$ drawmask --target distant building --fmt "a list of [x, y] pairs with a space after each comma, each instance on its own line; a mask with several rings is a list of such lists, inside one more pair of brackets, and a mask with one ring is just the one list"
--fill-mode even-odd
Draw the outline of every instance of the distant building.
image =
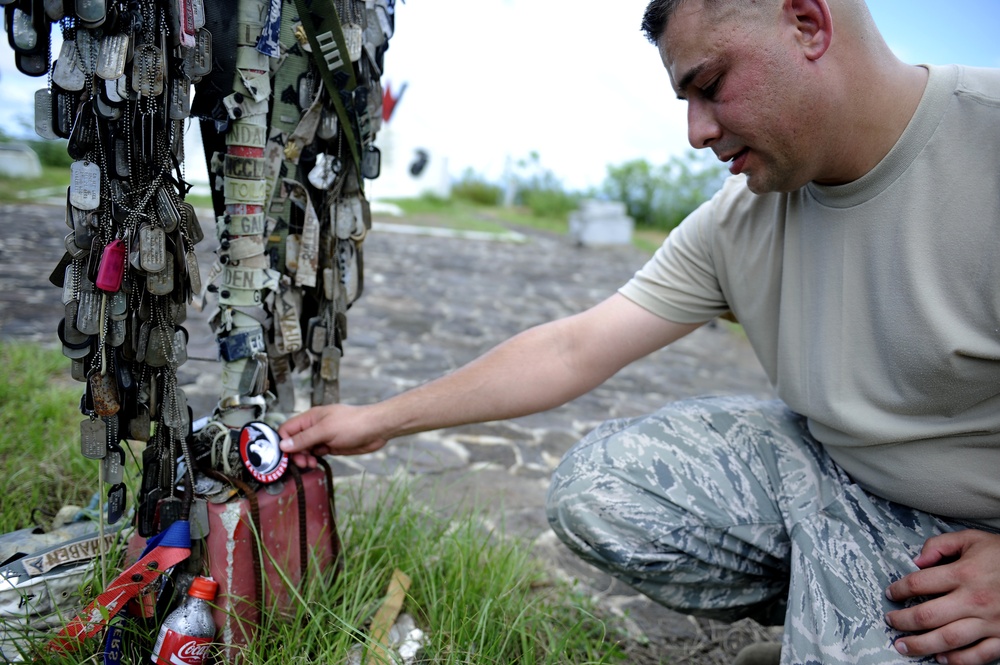
[[0, 143], [0, 176], [12, 178], [34, 178], [42, 175], [42, 171], [40, 161], [36, 153], [28, 145], [17, 143]]

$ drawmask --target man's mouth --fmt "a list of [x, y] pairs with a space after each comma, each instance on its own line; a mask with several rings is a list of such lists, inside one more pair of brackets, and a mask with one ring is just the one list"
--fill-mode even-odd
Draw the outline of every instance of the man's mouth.
[[729, 170], [733, 175], [737, 175], [742, 172], [743, 168], [744, 168], [746, 159], [749, 153], [749, 148], [744, 148], [733, 155], [727, 160], [729, 163]]

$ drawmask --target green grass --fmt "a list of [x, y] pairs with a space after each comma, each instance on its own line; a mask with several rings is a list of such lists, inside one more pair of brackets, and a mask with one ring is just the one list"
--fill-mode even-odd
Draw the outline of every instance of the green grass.
[[[485, 529], [481, 516], [472, 510], [447, 518], [423, 508], [404, 482], [338, 482], [339, 529], [344, 542], [345, 572], [332, 584], [329, 573], [313, 570], [292, 616], [266, 615], [258, 640], [245, 651], [246, 663], [343, 663], [351, 650], [369, 648], [367, 625], [382, 599], [393, 570], [400, 569], [413, 579], [404, 607], [426, 634], [424, 653], [430, 663], [478, 665], [513, 663], [546, 665], [620, 662], [622, 658], [615, 631], [595, 615], [593, 602], [567, 586], [551, 582], [526, 543]], [[79, 448], [77, 407], [81, 385], [68, 380], [68, 361], [58, 352], [27, 344], [0, 342], [0, 466], [6, 476], [0, 514], [2, 533], [29, 525], [33, 506], [52, 511], [66, 503], [84, 504], [97, 488], [97, 463], [82, 457]], [[96, 638], [75, 655], [31, 654], [39, 663], [98, 663]], [[85, 584], [87, 601], [104, 587], [91, 580]], [[125, 470], [132, 483], [139, 477], [133, 459]], [[144, 642], [155, 631], [154, 627], [138, 633]]]
[[96, 489], [99, 463], [81, 456], [79, 437], [81, 416], [78, 407], [83, 385], [69, 379], [69, 361], [58, 351], [21, 343], [0, 342], [0, 468], [5, 489], [0, 496], [0, 534], [33, 525], [32, 513], [36, 511], [36, 518], [52, 514], [65, 504], [86, 505]]
[[58, 199], [65, 200], [66, 192], [70, 182], [70, 173], [68, 167], [42, 166], [42, 175], [36, 178], [20, 178], [0, 177], [0, 203], [19, 203], [34, 202], [47, 199]]

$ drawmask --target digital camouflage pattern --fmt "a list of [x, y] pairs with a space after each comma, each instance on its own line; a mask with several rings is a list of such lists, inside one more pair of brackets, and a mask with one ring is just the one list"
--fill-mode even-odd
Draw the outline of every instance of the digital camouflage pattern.
[[547, 502], [548, 520], [561, 539], [582, 558], [673, 610], [730, 622], [749, 616], [765, 623], [785, 625], [782, 664], [867, 664], [935, 662], [933, 658], [903, 658], [891, 646], [900, 633], [885, 624], [884, 613], [903, 606], [884, 597], [887, 584], [917, 569], [912, 561], [928, 537], [967, 527], [872, 496], [851, 481], [809, 434], [805, 419], [778, 401], [765, 402], [743, 397], [706, 397], [672, 404], [647, 417], [609, 421], [598, 427], [567, 453], [554, 475]]

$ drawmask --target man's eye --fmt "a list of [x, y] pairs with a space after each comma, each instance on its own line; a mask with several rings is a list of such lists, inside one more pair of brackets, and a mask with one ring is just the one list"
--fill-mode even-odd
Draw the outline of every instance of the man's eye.
[[721, 78], [717, 78], [701, 89], [701, 92], [703, 97], [709, 100], [714, 100], [719, 91], [721, 83]]

